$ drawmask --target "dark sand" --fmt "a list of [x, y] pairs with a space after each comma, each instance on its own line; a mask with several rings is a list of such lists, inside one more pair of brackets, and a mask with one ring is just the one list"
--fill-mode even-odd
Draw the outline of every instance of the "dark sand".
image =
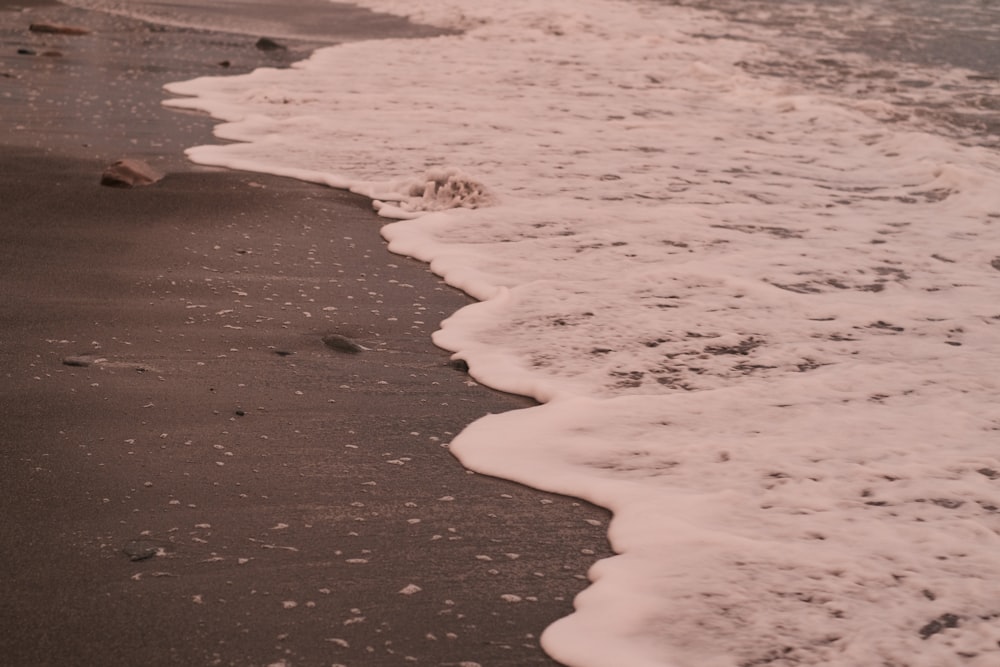
[[[182, 146], [208, 141], [208, 119], [159, 109], [161, 83], [217, 71], [223, 58], [245, 70], [275, 56], [254, 51], [252, 38], [158, 28], [58, 7], [39, 7], [23, 14], [2, 10], [19, 3], [0, 3], [0, 482], [3, 494], [0, 539], [0, 663], [14, 665], [499, 665], [555, 664], [537, 647], [542, 628], [568, 613], [594, 559], [606, 555], [606, 513], [582, 503], [465, 472], [446, 450], [448, 440], [479, 415], [527, 406], [528, 400], [484, 389], [454, 368], [429, 339], [439, 321], [469, 301], [415, 262], [386, 252], [368, 202], [356, 196], [287, 179], [194, 167], [180, 157]], [[169, 174], [148, 188], [121, 191], [97, 185], [103, 165], [121, 157], [145, 158]], [[27, 23], [43, 20], [95, 27], [92, 36], [43, 38], [26, 32]], [[326, 347], [320, 337], [336, 331], [371, 349], [353, 356]], [[86, 367], [64, 365], [65, 357], [84, 354], [103, 360]], [[59, 50], [62, 56], [18, 55], [18, 48]], [[160, 554], [133, 562], [125, 552]]]

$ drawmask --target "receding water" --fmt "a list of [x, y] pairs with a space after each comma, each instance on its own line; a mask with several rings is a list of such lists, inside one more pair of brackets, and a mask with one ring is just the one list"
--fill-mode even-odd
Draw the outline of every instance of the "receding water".
[[950, 134], [970, 144], [1000, 146], [1000, 3], [995, 0], [828, 0], [824, 2], [793, 0], [665, 0], [668, 4], [715, 12], [726, 18], [738, 38], [741, 26], [752, 27], [754, 32], [763, 26], [777, 37], [772, 44], [780, 50], [780, 57], [764, 61], [752, 60], [742, 63], [749, 72], [796, 78], [815, 88], [875, 101], [883, 100], [895, 106], [898, 113], [888, 120], [912, 119], [920, 123], [922, 129]]

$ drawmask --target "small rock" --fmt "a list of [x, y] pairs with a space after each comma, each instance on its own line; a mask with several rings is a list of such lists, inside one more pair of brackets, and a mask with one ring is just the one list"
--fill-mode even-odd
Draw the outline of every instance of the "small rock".
[[63, 358], [62, 362], [64, 365], [76, 367], [86, 367], [106, 360], [91, 354], [81, 354], [79, 355], [73, 355]]
[[159, 553], [159, 548], [155, 543], [145, 540], [132, 540], [125, 544], [122, 551], [128, 556], [130, 560], [134, 562], [146, 560], [155, 556]]
[[124, 159], [118, 161], [106, 168], [102, 175], [101, 184], [109, 187], [130, 188], [140, 186], [149, 185], [162, 179], [164, 176], [142, 161], [129, 159]]
[[52, 24], [38, 23], [33, 23], [29, 25], [29, 30], [32, 32], [48, 34], [56, 34], [77, 36], [82, 35], [86, 35], [91, 32], [84, 28], [72, 26], [65, 26]]
[[449, 366], [453, 368], [462, 372], [469, 372], [469, 365], [465, 360], [461, 359], [454, 359], [449, 362]]
[[328, 334], [322, 337], [323, 343], [328, 347], [337, 351], [350, 354], [357, 354], [367, 349], [347, 337], [337, 334]]
[[255, 44], [256, 48], [263, 51], [287, 50], [286, 46], [266, 37], [262, 37]]
[[1000, 257], [999, 257], [992, 259], [991, 265], [994, 269], [999, 270], [1000, 270]]
[[25, 48], [19, 48], [16, 52], [20, 55], [37, 55], [37, 52], [31, 49]]
[[282, 349], [275, 349], [273, 353], [283, 357], [295, 355], [294, 351]]

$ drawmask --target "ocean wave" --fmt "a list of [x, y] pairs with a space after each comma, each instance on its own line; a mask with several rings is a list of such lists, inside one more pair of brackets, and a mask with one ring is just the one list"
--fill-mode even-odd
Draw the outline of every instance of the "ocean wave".
[[[430, 39], [348, 44], [319, 51], [293, 68], [172, 84], [170, 106], [206, 110], [223, 121], [216, 134], [238, 143], [193, 148], [196, 162], [290, 175], [397, 202], [381, 212], [412, 218], [383, 228], [391, 250], [421, 258], [449, 282], [481, 300], [445, 321], [434, 341], [467, 361], [473, 377], [498, 389], [534, 396], [545, 405], [480, 420], [457, 437], [452, 450], [470, 468], [598, 502], [615, 512], [609, 536], [619, 556], [597, 563], [575, 612], [543, 635], [545, 650], [569, 665], [779, 666], [855, 667], [860, 664], [991, 665], [998, 661], [996, 596], [982, 583], [1000, 577], [996, 436], [1000, 426], [1000, 362], [995, 354], [1000, 328], [1000, 155], [926, 131], [891, 96], [859, 101], [848, 85], [819, 90], [789, 77], [768, 76], [745, 64], [775, 61], [787, 43], [773, 29], [733, 24], [691, 8], [598, 0], [547, 3], [366, 0], [365, 5], [465, 31]], [[438, 175], [461, 173], [489, 192], [491, 206], [442, 208]]]

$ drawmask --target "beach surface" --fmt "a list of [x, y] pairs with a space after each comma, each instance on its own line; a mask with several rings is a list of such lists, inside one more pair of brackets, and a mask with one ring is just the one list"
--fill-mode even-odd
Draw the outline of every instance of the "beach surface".
[[[0, 548], [4, 582], [0, 605], [0, 657], [16, 665], [500, 665], [555, 664], [538, 648], [538, 635], [548, 624], [569, 613], [593, 561], [607, 555], [607, 513], [590, 505], [468, 472], [449, 455], [447, 442], [477, 417], [530, 405], [529, 400], [480, 387], [429, 341], [438, 323], [470, 300], [435, 277], [424, 264], [386, 252], [370, 202], [355, 195], [278, 177], [197, 167], [185, 162], [183, 147], [210, 141], [211, 120], [160, 108], [162, 84], [199, 75], [289, 64], [315, 46], [304, 39], [274, 53], [254, 48], [256, 37], [161, 26], [44, 3], [0, 3], [0, 203], [0, 358], [2, 362], [0, 452], [5, 493]], [[148, 188], [122, 189], [99, 186], [103, 167], [121, 158], [143, 159], [167, 175]], [[377, 20], [359, 38], [417, 30], [403, 22]], [[29, 23], [86, 27], [86, 36], [30, 33]], [[331, 333], [362, 346], [359, 353], [345, 352]]]

